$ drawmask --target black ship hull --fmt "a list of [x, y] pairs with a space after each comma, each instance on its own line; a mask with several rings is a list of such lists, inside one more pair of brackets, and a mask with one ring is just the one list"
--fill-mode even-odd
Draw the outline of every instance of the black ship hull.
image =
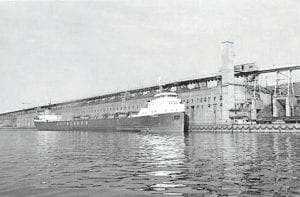
[[188, 121], [184, 112], [174, 113], [162, 114], [151, 116], [147, 116], [127, 118], [103, 119], [74, 120], [70, 121], [64, 121], [42, 122], [35, 122], [35, 125], [38, 130], [65, 131], [78, 130], [99, 131], [103, 130], [112, 131], [141, 131], [154, 133], [169, 132], [184, 132], [187, 128]]

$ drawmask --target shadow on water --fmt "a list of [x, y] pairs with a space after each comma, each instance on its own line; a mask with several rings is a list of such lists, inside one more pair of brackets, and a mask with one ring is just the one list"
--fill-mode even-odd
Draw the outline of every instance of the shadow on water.
[[299, 135], [293, 134], [266, 134], [236, 133], [232, 134], [188, 133], [184, 135], [152, 134], [121, 132], [95, 132], [73, 131], [56, 132], [50, 131], [0, 131], [1, 136], [0, 141], [0, 196], [24, 194], [33, 195], [62, 195], [71, 196], [75, 194], [86, 193], [97, 196], [99, 192], [108, 196], [119, 193], [125, 196], [161, 195], [184, 196], [250, 196], [254, 195], [267, 196], [274, 196], [299, 195], [299, 148], [300, 150]]

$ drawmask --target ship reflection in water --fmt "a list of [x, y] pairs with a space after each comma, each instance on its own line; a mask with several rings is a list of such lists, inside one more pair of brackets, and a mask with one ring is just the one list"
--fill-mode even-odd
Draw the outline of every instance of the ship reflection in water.
[[243, 133], [227, 134], [191, 133], [187, 136], [177, 135], [159, 135], [124, 132], [91, 132], [69, 131], [62, 132], [46, 131], [10, 131], [0, 130], [0, 196], [88, 196], [218, 196], [250, 196], [254, 195], [267, 196], [295, 196], [300, 195], [300, 163], [300, 136], [295, 134], [251, 134]]

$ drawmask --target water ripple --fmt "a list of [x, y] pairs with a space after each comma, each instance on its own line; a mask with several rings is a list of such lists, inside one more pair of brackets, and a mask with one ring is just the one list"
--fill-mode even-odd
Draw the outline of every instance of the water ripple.
[[104, 195], [119, 194], [123, 196], [161, 195], [168, 196], [250, 196], [254, 195], [265, 196], [300, 196], [300, 136], [296, 134], [254, 134], [249, 133], [233, 134], [224, 134], [192, 133], [187, 136], [177, 135], [158, 135], [121, 132], [88, 132], [72, 131], [68, 132], [10, 131], [0, 130], [1, 137], [0, 142], [0, 196], [37, 195], [41, 196], [58, 195], [68, 196], [88, 194], [92, 196], [98, 196], [99, 192]]

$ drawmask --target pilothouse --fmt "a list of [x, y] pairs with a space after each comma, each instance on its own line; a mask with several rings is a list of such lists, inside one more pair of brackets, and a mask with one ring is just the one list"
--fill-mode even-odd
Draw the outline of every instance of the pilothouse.
[[147, 108], [142, 108], [136, 116], [135, 114], [135, 117], [144, 116], [155, 115], [169, 113], [180, 112], [184, 112], [185, 108], [185, 106], [186, 105], [182, 104], [181, 100], [176, 93], [172, 92], [161, 92], [163, 93], [156, 94], [153, 99], [149, 102]]

